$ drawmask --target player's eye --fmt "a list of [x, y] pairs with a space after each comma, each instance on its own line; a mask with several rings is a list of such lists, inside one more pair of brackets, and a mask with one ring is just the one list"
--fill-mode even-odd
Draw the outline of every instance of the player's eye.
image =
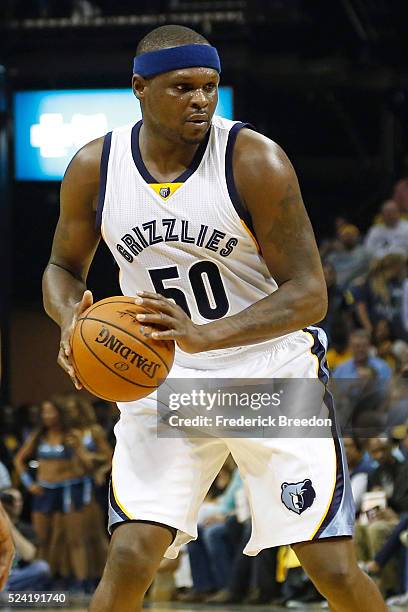
[[179, 84], [178, 84], [174, 87], [179, 91], [187, 91], [192, 88], [191, 87], [191, 86], [186, 83], [181, 83]]
[[216, 88], [216, 84], [212, 82], [211, 83], [207, 83], [204, 88], [206, 90], [204, 91], [210, 92], [214, 91]]

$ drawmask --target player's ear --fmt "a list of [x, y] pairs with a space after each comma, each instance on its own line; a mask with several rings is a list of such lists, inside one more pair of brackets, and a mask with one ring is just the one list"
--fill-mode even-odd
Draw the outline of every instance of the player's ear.
[[134, 94], [139, 100], [143, 100], [145, 88], [147, 84], [145, 79], [141, 76], [137, 74], [134, 74], [132, 78], [132, 89]]

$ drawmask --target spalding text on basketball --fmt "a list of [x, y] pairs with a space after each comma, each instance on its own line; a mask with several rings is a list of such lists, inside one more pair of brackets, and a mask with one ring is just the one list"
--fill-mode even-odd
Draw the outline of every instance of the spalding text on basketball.
[[98, 343], [103, 345], [110, 350], [119, 355], [124, 359], [142, 371], [148, 378], [153, 379], [161, 364], [152, 360], [150, 360], [136, 352], [132, 348], [127, 346], [110, 331], [108, 327], [103, 326], [95, 340]]

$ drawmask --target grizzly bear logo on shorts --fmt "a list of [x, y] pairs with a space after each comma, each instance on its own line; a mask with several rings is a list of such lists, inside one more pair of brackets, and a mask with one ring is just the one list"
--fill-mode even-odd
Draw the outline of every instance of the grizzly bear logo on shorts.
[[299, 515], [312, 505], [316, 495], [310, 479], [305, 479], [304, 481], [296, 483], [284, 483], [280, 486], [282, 490], [281, 495], [281, 499], [283, 503], [289, 510], [294, 512]]

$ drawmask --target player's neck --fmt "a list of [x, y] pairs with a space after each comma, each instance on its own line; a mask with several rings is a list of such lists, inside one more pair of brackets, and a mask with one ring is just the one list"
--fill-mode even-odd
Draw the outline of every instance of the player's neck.
[[139, 147], [142, 158], [145, 165], [151, 174], [164, 182], [173, 180], [189, 167], [200, 144], [178, 143], [173, 142], [143, 123], [140, 130], [139, 137]]

